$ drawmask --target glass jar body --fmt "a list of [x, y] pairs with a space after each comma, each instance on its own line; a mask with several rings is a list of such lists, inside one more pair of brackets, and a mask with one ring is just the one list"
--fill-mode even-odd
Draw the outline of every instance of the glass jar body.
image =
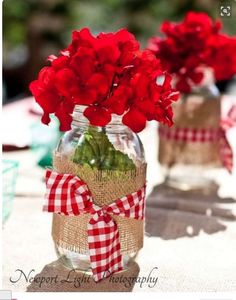
[[[119, 118], [113, 118], [112, 122], [106, 127], [100, 127], [90, 126], [80, 110], [74, 112], [74, 119], [71, 131], [67, 132], [60, 140], [54, 154], [54, 164], [53, 166], [56, 171], [71, 172], [70, 167], [66, 167], [72, 165], [81, 169], [79, 177], [87, 183], [92, 195], [95, 204], [101, 206], [100, 199], [107, 199], [110, 190], [105, 181], [92, 181], [91, 177], [96, 177], [117, 176], [117, 183], [126, 173], [131, 173], [145, 165], [145, 159], [143, 146], [138, 136], [128, 128], [121, 124]], [[79, 235], [86, 235], [86, 223], [89, 219], [83, 220], [76, 217], [65, 217], [54, 215], [53, 220], [53, 228], [52, 233], [55, 245], [57, 255], [65, 266], [69, 268], [75, 268], [84, 271], [91, 272], [89, 252], [84, 238], [83, 245], [79, 245], [82, 240]], [[126, 251], [127, 249], [122, 254], [124, 268], [128, 265], [129, 261], [135, 258], [138, 251]], [[126, 230], [123, 230], [121, 234], [124, 240], [126, 240]], [[112, 203], [115, 199], [111, 198], [104, 204]], [[142, 226], [139, 223], [138, 227], [141, 235]], [[60, 165], [61, 161], [63, 161], [63, 165]], [[113, 186], [115, 191], [117, 186]], [[103, 180], [109, 180], [109, 177]], [[115, 222], [123, 222], [119, 220]], [[80, 230], [80, 234], [76, 232]], [[76, 243], [72, 239], [76, 239]], [[75, 244], [78, 243], [78, 248]], [[62, 241], [61, 244], [58, 240]]]
[[203, 86], [193, 90], [191, 94], [182, 95], [179, 101], [173, 106], [174, 116], [174, 125], [170, 128], [161, 125], [159, 128], [159, 159], [164, 171], [166, 182], [168, 185], [183, 190], [209, 188], [215, 186], [211, 178], [215, 168], [220, 166], [219, 148], [220, 128], [220, 97], [219, 92], [216, 86], [212, 84], [213, 85]]

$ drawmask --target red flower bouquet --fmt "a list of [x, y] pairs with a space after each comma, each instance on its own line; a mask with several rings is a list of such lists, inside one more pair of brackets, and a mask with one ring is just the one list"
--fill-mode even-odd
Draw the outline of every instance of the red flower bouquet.
[[[37, 80], [31, 82], [30, 89], [37, 102], [42, 108], [44, 113], [41, 121], [47, 125], [50, 121], [50, 114], [54, 113], [60, 121], [60, 129], [65, 132], [71, 128], [72, 114], [75, 105], [81, 105], [86, 106], [84, 114], [92, 126], [105, 126], [110, 122], [112, 114], [122, 115], [122, 122], [136, 132], [143, 130], [148, 120], [155, 120], [172, 125], [172, 115], [171, 102], [178, 100], [178, 93], [170, 86], [171, 77], [162, 71], [160, 62], [150, 50], [141, 51], [138, 43], [134, 36], [124, 28], [115, 33], [103, 33], [93, 37], [88, 28], [73, 32], [71, 44], [61, 52], [59, 58], [53, 55], [48, 58], [50, 66], [44, 67], [40, 72]], [[164, 76], [163, 84], [156, 84], [157, 76]]]
[[162, 22], [161, 31], [165, 34], [165, 38], [155, 37], [151, 38], [147, 46], [161, 61], [163, 68], [176, 77], [176, 88], [182, 92], [189, 93], [192, 85], [199, 85], [203, 79], [203, 68], [208, 67], [213, 68], [215, 80], [223, 80], [231, 78], [236, 72], [236, 38], [225, 35], [220, 33], [221, 25], [221, 21], [213, 21], [207, 14], [203, 13], [189, 12], [185, 17], [183, 21], [179, 23], [172, 23], [168, 21]]

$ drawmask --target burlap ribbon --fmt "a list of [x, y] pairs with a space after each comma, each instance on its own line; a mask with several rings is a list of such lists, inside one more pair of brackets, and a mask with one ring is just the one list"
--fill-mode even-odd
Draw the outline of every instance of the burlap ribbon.
[[[111, 204], [115, 200], [123, 196], [134, 192], [140, 189], [146, 182], [146, 164], [140, 164], [136, 169], [136, 170], [124, 172], [108, 171], [98, 171], [87, 168], [74, 163], [70, 160], [69, 156], [64, 156], [55, 151], [53, 159], [53, 167], [56, 172], [73, 174], [79, 177], [85, 182], [86, 182], [93, 197], [94, 203], [99, 206], [103, 206]], [[52, 235], [55, 243], [58, 247], [81, 254], [88, 254], [88, 240], [87, 225], [91, 217], [90, 213], [77, 216], [64, 216], [55, 213], [53, 216]], [[112, 216], [118, 227], [120, 237], [121, 253], [124, 254], [133, 254], [143, 247], [143, 220], [130, 219], [119, 216]]]
[[221, 163], [219, 154], [220, 148], [219, 138], [219, 133], [221, 109], [221, 102], [220, 97], [213, 97], [205, 95], [197, 95], [191, 94], [185, 99], [182, 98], [173, 105], [174, 115], [174, 125], [170, 128], [160, 124], [159, 128], [160, 132], [159, 152], [159, 160], [161, 164], [166, 165], [170, 167], [175, 164], [192, 165], [197, 165], [220, 166]]
[[[203, 145], [207, 143], [210, 144], [220, 144], [219, 151], [219, 156], [224, 167], [231, 173], [233, 166], [233, 151], [229, 142], [227, 138], [227, 131], [236, 125], [236, 106], [234, 105], [228, 113], [226, 118], [220, 122], [220, 128], [191, 128], [183, 127], [185, 128], [174, 127], [170, 128], [166, 126], [160, 126], [158, 130], [159, 130], [159, 134], [160, 138], [164, 140], [177, 142], [184, 143], [199, 143]], [[197, 155], [197, 151], [195, 154]], [[198, 150], [201, 151], [201, 149]]]

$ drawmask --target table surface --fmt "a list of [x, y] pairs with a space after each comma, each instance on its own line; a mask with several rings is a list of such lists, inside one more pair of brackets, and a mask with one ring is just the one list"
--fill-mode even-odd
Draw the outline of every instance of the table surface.
[[[152, 123], [140, 136], [145, 147], [148, 169], [148, 196], [146, 214], [146, 223], [144, 245], [137, 258], [137, 262], [140, 269], [139, 278], [145, 277], [149, 281], [142, 284], [137, 282], [132, 291], [176, 291], [187, 292], [236, 291], [236, 221], [236, 191], [235, 187], [236, 171], [231, 177], [224, 169], [215, 174], [220, 186], [218, 195], [215, 191], [208, 195], [193, 193], [189, 194], [172, 190], [160, 184], [162, 180], [160, 168], [157, 162], [157, 143], [156, 126]], [[3, 288], [15, 291], [25, 291], [30, 284], [23, 279], [14, 284], [8, 279], [17, 277], [16, 269], [22, 270], [27, 274], [32, 270], [31, 276], [41, 272], [44, 267], [57, 259], [51, 237], [51, 215], [42, 212], [42, 204], [45, 187], [43, 182], [44, 170], [36, 166], [36, 156], [30, 151], [23, 151], [4, 153], [3, 157], [9, 159], [17, 159], [20, 163], [20, 167], [16, 190], [16, 195], [12, 214], [5, 224], [3, 230]], [[230, 138], [234, 147], [236, 132], [232, 130]], [[150, 283], [151, 277], [158, 279], [155, 285]], [[137, 275], [137, 268], [135, 268], [133, 276]]]

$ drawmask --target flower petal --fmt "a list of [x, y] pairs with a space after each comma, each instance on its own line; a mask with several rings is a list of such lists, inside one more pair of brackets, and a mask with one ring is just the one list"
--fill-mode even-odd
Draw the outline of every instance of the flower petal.
[[176, 89], [183, 93], [187, 93], [186, 94], [190, 93], [191, 89], [191, 88], [187, 81], [183, 79], [179, 80], [176, 84]]
[[124, 115], [122, 120], [125, 125], [135, 132], [139, 132], [143, 130], [145, 128], [146, 124], [146, 118], [140, 111], [133, 107]]
[[110, 112], [106, 109], [101, 107], [95, 106], [90, 106], [86, 108], [84, 112], [84, 116], [89, 120], [91, 125], [97, 126], [101, 126], [103, 127], [107, 125], [111, 120], [111, 116]]
[[60, 123], [60, 131], [67, 131], [71, 129], [72, 115], [68, 113], [66, 108], [65, 107], [66, 104], [62, 102], [58, 106], [55, 113], [56, 117], [59, 119]]

